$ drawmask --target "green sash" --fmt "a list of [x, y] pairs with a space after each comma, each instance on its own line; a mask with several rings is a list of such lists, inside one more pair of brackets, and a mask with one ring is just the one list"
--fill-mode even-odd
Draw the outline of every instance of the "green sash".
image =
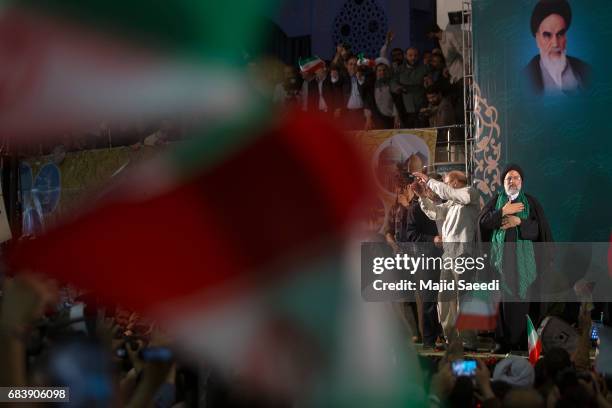
[[[532, 241], [521, 239], [518, 227], [514, 227], [517, 231], [516, 254], [518, 275], [519, 277], [519, 294], [520, 299], [524, 299], [527, 293], [529, 287], [536, 277], [536, 267], [534, 251]], [[505, 283], [503, 277], [503, 259], [506, 230], [499, 228], [494, 231], [492, 236], [491, 253], [491, 262], [495, 269], [502, 277], [502, 288], [511, 295], [512, 293]], [[530, 209], [529, 203], [524, 193], [521, 191], [518, 197], [518, 201], [524, 204], [524, 208], [520, 213], [514, 214], [522, 220], [527, 219]], [[501, 192], [498, 197], [496, 204], [496, 210], [501, 209], [508, 201], [508, 197], [505, 192]]]

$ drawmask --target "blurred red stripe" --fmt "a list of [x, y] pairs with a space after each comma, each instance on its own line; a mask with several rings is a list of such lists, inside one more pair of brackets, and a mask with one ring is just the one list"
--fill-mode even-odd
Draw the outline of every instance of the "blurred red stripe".
[[339, 234], [354, 214], [354, 208], [368, 196], [364, 170], [360, 155], [342, 133], [322, 119], [295, 113], [286, 118], [274, 129], [265, 132], [252, 143], [223, 163], [170, 192], [143, 202], [114, 202], [100, 208], [33, 241], [20, 243], [9, 252], [8, 261], [11, 268], [36, 270], [96, 292], [106, 300], [143, 312], [161, 302], [200, 293], [205, 289], [225, 289], [236, 283], [264, 284], [271, 277], [266, 267]]

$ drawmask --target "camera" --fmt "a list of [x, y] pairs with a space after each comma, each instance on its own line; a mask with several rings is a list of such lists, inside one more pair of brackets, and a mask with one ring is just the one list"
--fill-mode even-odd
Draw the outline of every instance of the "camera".
[[408, 185], [412, 184], [415, 180], [415, 176], [405, 168], [405, 163], [401, 162], [396, 165], [397, 169], [397, 173], [395, 177], [397, 185], [399, 186], [401, 190], [404, 190]]

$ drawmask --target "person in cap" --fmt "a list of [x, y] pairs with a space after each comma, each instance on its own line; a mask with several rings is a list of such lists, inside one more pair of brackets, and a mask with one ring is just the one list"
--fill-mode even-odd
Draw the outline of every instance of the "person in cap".
[[587, 63], [575, 57], [567, 56], [566, 52], [567, 46], [567, 35], [572, 19], [572, 13], [569, 3], [565, 0], [541, 0], [536, 4], [531, 17], [531, 30], [540, 53], [533, 57], [523, 71], [534, 93], [539, 94], [571, 93], [586, 89], [589, 83], [590, 67]]
[[[482, 242], [490, 242], [489, 260], [493, 277], [500, 280], [501, 299], [496, 330], [497, 352], [505, 352], [511, 350], [522, 350], [526, 348], [526, 316], [530, 311], [530, 302], [538, 296], [537, 282], [538, 272], [543, 273], [551, 260], [546, 247], [537, 247], [534, 242], [553, 242], [551, 230], [541, 205], [534, 197], [525, 193], [523, 189], [524, 171], [517, 165], [511, 164], [502, 172], [503, 190], [494, 196], [483, 208], [478, 218], [478, 239]], [[537, 321], [535, 307], [532, 320]]]

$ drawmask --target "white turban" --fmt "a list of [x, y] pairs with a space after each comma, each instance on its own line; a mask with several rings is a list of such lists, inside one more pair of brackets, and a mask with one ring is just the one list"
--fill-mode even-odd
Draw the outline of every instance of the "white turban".
[[514, 387], [528, 387], [533, 385], [535, 377], [535, 372], [528, 360], [522, 357], [514, 356], [509, 356], [499, 362], [495, 367], [492, 378], [493, 381], [502, 381]]

